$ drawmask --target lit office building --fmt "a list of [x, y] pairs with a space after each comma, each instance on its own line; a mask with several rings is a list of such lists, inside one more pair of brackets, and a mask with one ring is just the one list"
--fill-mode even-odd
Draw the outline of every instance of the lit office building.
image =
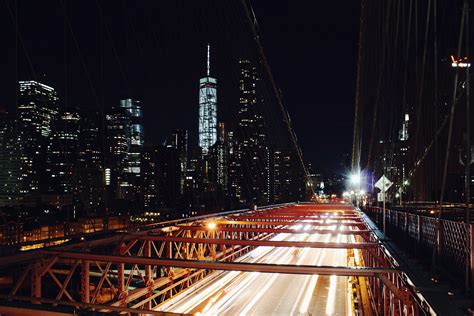
[[227, 196], [230, 198], [231, 206], [239, 204], [244, 202], [242, 194], [243, 181], [244, 181], [242, 174], [242, 168], [241, 164], [242, 162], [240, 149], [238, 140], [236, 136], [234, 131], [228, 129], [226, 133], [226, 141], [228, 149], [227, 154]]
[[0, 206], [11, 205], [15, 205], [17, 201], [19, 190], [20, 165], [19, 162], [19, 151], [18, 136], [16, 128], [16, 123], [12, 116], [5, 112], [0, 112]]
[[102, 124], [102, 116], [97, 112], [90, 112], [82, 111], [81, 118], [78, 156], [77, 171], [77, 175], [79, 191], [79, 197], [86, 213], [91, 214], [97, 213], [104, 209], [104, 199], [105, 171], [103, 165], [103, 147], [102, 134], [103, 132], [101, 128]]
[[146, 145], [142, 151], [141, 160], [141, 181], [142, 185], [143, 205], [143, 210], [155, 212], [161, 207], [161, 203], [162, 197], [160, 196], [161, 192], [160, 183], [160, 177], [161, 173], [159, 169], [158, 154], [159, 146], [150, 146]]
[[58, 97], [56, 91], [51, 87], [35, 81], [19, 81], [19, 88], [20, 90], [17, 109], [20, 153], [20, 193], [31, 193], [40, 191], [40, 184], [44, 168], [46, 149], [52, 129], [52, 122], [57, 118], [58, 112]]
[[217, 152], [217, 182], [221, 187], [225, 191], [227, 191], [228, 181], [228, 161], [229, 151], [228, 144], [226, 138], [226, 130], [224, 122], [220, 122], [218, 126], [218, 140], [216, 148]]
[[48, 177], [47, 186], [47, 192], [54, 194], [74, 194], [78, 188], [78, 182], [76, 176], [78, 144], [79, 144], [79, 128], [80, 118], [77, 113], [65, 112], [58, 117], [53, 123], [53, 128], [49, 138], [49, 143], [47, 147], [46, 164], [46, 173]]
[[110, 113], [106, 115], [106, 133], [107, 137], [106, 146], [106, 167], [104, 171], [106, 178], [106, 186], [108, 191], [116, 198], [122, 198], [120, 188], [120, 184], [126, 181], [124, 171], [127, 167], [127, 157], [130, 145], [130, 117], [122, 108], [114, 108]]
[[110, 191], [112, 191], [115, 198], [132, 200], [136, 200], [137, 196], [140, 192], [141, 160], [141, 155], [144, 145], [143, 113], [140, 101], [129, 99], [124, 99], [120, 101], [119, 107], [115, 108], [106, 116], [107, 133], [107, 155], [105, 172], [107, 172], [108, 180], [106, 184]]
[[207, 51], [207, 73], [206, 77], [201, 78], [199, 84], [199, 141], [198, 145], [202, 148], [203, 155], [207, 155], [211, 146], [215, 144], [217, 140], [217, 79], [210, 77], [210, 47], [208, 44]]
[[272, 177], [273, 175], [273, 202], [277, 203], [286, 202], [290, 201], [292, 196], [291, 190], [292, 188], [292, 183], [291, 179], [292, 175], [292, 171], [291, 158], [290, 151], [280, 150], [276, 150], [273, 152]]
[[186, 178], [187, 168], [188, 143], [188, 130], [175, 130], [172, 134], [168, 142], [168, 144], [177, 150], [178, 155], [180, 163], [180, 194], [183, 194], [184, 192]]
[[132, 198], [137, 195], [140, 191], [141, 159], [141, 155], [144, 145], [144, 138], [143, 115], [142, 107], [140, 101], [131, 99], [120, 100], [120, 108], [124, 110], [126, 115], [128, 115], [129, 119], [128, 133], [129, 141], [128, 140], [129, 146], [125, 163], [124, 176], [125, 176], [124, 180], [119, 184], [123, 192], [125, 198]]
[[247, 203], [267, 204], [270, 199], [270, 192], [271, 188], [270, 179], [270, 159], [268, 143], [262, 110], [263, 100], [258, 95], [257, 90], [260, 79], [258, 75], [257, 67], [248, 60], [239, 59], [240, 71], [239, 87], [240, 92], [238, 118], [239, 122], [238, 130], [239, 146], [242, 170], [241, 176], [246, 180], [242, 182], [242, 195]]

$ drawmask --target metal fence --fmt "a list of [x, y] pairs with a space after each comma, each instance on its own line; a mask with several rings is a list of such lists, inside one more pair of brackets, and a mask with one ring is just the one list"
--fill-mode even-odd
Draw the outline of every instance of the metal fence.
[[[471, 250], [474, 246], [473, 239], [470, 232], [473, 231], [474, 224], [466, 224], [462, 222], [443, 219], [439, 220], [439, 237], [436, 236], [436, 227], [438, 222], [437, 218], [386, 209], [386, 234], [395, 240], [400, 242], [404, 247], [410, 251], [415, 252], [417, 256], [430, 263], [432, 259], [433, 248], [436, 247], [435, 253], [437, 262], [443, 265], [444, 268], [455, 275], [464, 276], [466, 272], [466, 265], [469, 265], [471, 276], [474, 276], [473, 257]], [[383, 210], [379, 207], [368, 207], [363, 210], [381, 227], [383, 226]]]

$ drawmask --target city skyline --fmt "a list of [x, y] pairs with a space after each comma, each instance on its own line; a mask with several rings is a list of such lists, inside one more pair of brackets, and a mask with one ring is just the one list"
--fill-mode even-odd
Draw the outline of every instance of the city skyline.
[[[208, 211], [252, 205], [263, 205], [304, 199], [311, 191], [305, 180], [304, 171], [298, 163], [295, 150], [288, 141], [276, 138], [268, 128], [269, 118], [266, 109], [272, 106], [273, 99], [266, 96], [261, 63], [244, 58], [238, 59], [239, 79], [234, 88], [239, 97], [237, 116], [234, 120], [217, 122], [216, 79], [210, 76], [210, 48], [208, 44], [206, 77], [200, 79], [199, 105], [199, 143], [189, 144], [187, 130], [175, 129], [161, 145], [148, 141], [144, 119], [146, 113], [140, 100], [128, 98], [122, 99], [103, 113], [78, 108], [66, 109], [60, 106], [62, 98], [53, 87], [32, 80], [18, 82], [19, 100], [13, 115], [4, 112], [0, 122], [2, 146], [2, 162], [7, 171], [0, 179], [0, 203], [10, 217], [22, 220], [36, 216], [43, 217], [50, 212], [59, 213], [68, 220], [103, 213], [109, 216], [123, 213], [131, 215], [165, 209], [173, 210], [164, 217], [185, 217], [200, 212], [203, 207]], [[25, 209], [20, 214], [14, 211], [18, 206]]]
[[[144, 117], [146, 125], [153, 126], [150, 135], [154, 143], [162, 143], [173, 128], [187, 129], [192, 132], [190, 142], [197, 142], [197, 123], [194, 119], [198, 110], [195, 106], [197, 82], [205, 72], [206, 44], [211, 43], [213, 52], [214, 77], [220, 78], [221, 115], [227, 115], [237, 103], [232, 91], [238, 76], [235, 64], [239, 57], [249, 54], [255, 55], [246, 39], [240, 47], [232, 47], [232, 42], [247, 36], [243, 34], [239, 24], [228, 26], [217, 12], [229, 7], [237, 13], [229, 18], [233, 21], [240, 17], [238, 4], [202, 4], [201, 9], [194, 4], [167, 4], [159, 8], [150, 2], [144, 2], [143, 7], [149, 10], [140, 23], [143, 11], [125, 4], [124, 11], [103, 4], [99, 7], [94, 3], [78, 6], [72, 3], [50, 3], [41, 5], [50, 8], [42, 12], [67, 12], [69, 21], [64, 21], [53, 14], [40, 27], [32, 28], [36, 20], [29, 10], [23, 10], [19, 15], [19, 26], [25, 49], [20, 42], [16, 45], [11, 33], [6, 33], [4, 39], [13, 50], [1, 53], [14, 64], [18, 60], [18, 72], [8, 64], [4, 73], [6, 77], [0, 77], [0, 83], [13, 89], [15, 85], [11, 78], [34, 79], [54, 85], [64, 99], [63, 106], [87, 108], [98, 111], [102, 111], [114, 105], [117, 99], [133, 98], [142, 100], [146, 111], [152, 115]], [[340, 62], [329, 69], [325, 62], [324, 45], [331, 45], [334, 54], [341, 54], [334, 44], [351, 46], [355, 38], [335, 44], [335, 40], [327, 37], [318, 28], [325, 23], [306, 19], [299, 21], [304, 31], [281, 28], [277, 18], [288, 10], [291, 15], [312, 10], [277, 1], [270, 9], [256, 2], [255, 8], [264, 45], [272, 52], [268, 56], [303, 148], [305, 159], [323, 173], [342, 172], [339, 165], [319, 154], [323, 146], [329, 146], [338, 153], [350, 152], [350, 137], [342, 137], [344, 131], [352, 129], [352, 95], [332, 100], [336, 88], [335, 77], [352, 85], [352, 78], [338, 75], [349, 70], [350, 61], [339, 57]], [[312, 117], [324, 128], [330, 128], [329, 122], [323, 117], [339, 111], [341, 131], [315, 142], [304, 135], [308, 118]], [[168, 21], [167, 10], [173, 13], [178, 9], [186, 22], [183, 32], [171, 31], [177, 21]], [[16, 98], [9, 88], [6, 93], [0, 96], [0, 106], [12, 108]], [[279, 46], [278, 36], [283, 36], [304, 49], [299, 51]], [[302, 63], [310, 66], [297, 85], [290, 78], [298, 78], [294, 73], [302, 71]], [[83, 14], [92, 22], [89, 26], [78, 28], [80, 21], [75, 17]], [[11, 28], [12, 19], [7, 13], [4, 19], [5, 31]], [[311, 37], [311, 31], [320, 40], [313, 43], [306, 42], [304, 37]], [[317, 84], [323, 85], [315, 96], [309, 86]], [[46, 46], [42, 43], [45, 34], [55, 41]], [[200, 26], [203, 19], [212, 26], [205, 30]], [[333, 103], [347, 103], [347, 113], [338, 106]], [[27, 56], [36, 53], [30, 68]], [[99, 33], [96, 28], [100, 28], [100, 18], [106, 24]], [[148, 22], [150, 17], [167, 25]], [[67, 63], [66, 69], [56, 63], [60, 60]], [[111, 37], [108, 33], [112, 27], [118, 30]], [[336, 26], [336, 32], [341, 32], [346, 26]], [[204, 15], [199, 18], [193, 14], [196, 10]], [[175, 32], [177, 38], [173, 39], [167, 32]], [[316, 12], [322, 20], [327, 18], [321, 13]], [[180, 43], [186, 43], [186, 49], [181, 49]], [[110, 54], [111, 58], [103, 59], [104, 54]], [[126, 13], [124, 22], [118, 18]], [[309, 60], [311, 50], [316, 55]], [[350, 23], [357, 24], [355, 16]], [[266, 10], [271, 10], [272, 14], [265, 14]], [[229, 31], [224, 33], [222, 25]], [[91, 85], [97, 86], [92, 91]], [[108, 17], [104, 19], [105, 10]], [[19, 7], [26, 4], [18, 3]]]

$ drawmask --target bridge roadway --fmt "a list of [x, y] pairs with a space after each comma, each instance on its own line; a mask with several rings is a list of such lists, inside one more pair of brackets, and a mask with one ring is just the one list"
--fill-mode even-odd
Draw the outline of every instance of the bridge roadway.
[[[172, 312], [189, 314], [218, 315], [352, 315], [352, 309], [348, 278], [343, 276], [293, 275], [276, 273], [272, 274], [253, 272], [225, 271], [216, 271], [201, 282], [176, 296], [162, 305], [158, 310]], [[235, 261], [241, 262], [325, 266], [347, 266], [347, 249], [307, 248], [281, 248], [261, 246]], [[335, 234], [322, 234], [314, 233], [298, 234], [280, 233], [270, 240], [277, 241], [336, 242], [354, 242], [354, 236], [347, 234], [338, 234], [336, 230], [343, 229], [344, 225], [331, 224], [330, 226], [321, 226], [321, 229], [333, 229]], [[295, 229], [305, 229], [305, 223], [295, 225]], [[329, 221], [332, 215], [328, 215]]]
[[[29, 315], [32, 309], [53, 309], [57, 306], [68, 307], [69, 315], [79, 309], [85, 311], [109, 311], [148, 314], [176, 313], [180, 314], [225, 315], [433, 315], [432, 310], [424, 298], [416, 291], [410, 278], [399, 269], [399, 264], [389, 253], [364, 214], [349, 205], [337, 204], [299, 204], [292, 203], [251, 210], [240, 210], [133, 228], [126, 232], [90, 239], [86, 237], [60, 246], [30, 251], [0, 260], [0, 277], [12, 280], [0, 290], [0, 313], [16, 309], [19, 315]], [[18, 302], [26, 302], [18, 307]]]

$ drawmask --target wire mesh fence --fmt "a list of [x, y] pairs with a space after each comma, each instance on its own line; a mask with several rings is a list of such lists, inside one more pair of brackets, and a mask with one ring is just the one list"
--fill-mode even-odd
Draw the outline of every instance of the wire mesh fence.
[[[386, 212], [386, 234], [390, 237], [397, 241], [408, 250], [416, 254], [419, 258], [428, 263], [432, 262], [433, 247], [437, 248], [435, 252], [437, 261], [447, 270], [457, 276], [463, 276], [466, 271], [466, 265], [470, 264], [470, 272], [473, 276], [473, 269], [471, 257], [472, 242], [471, 233], [473, 224], [466, 224], [462, 222], [443, 219], [439, 219], [439, 236], [436, 235], [437, 218], [387, 209]], [[383, 210], [379, 207], [366, 207], [365, 212], [374, 219], [380, 227], [383, 223]]]

